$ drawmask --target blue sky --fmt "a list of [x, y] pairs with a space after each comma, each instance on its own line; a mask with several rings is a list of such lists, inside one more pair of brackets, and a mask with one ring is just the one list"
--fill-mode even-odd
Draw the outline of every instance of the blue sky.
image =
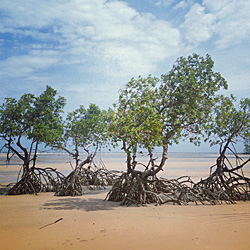
[[184, 1], [170, 0], [136, 0], [118, 1], [96, 0], [10, 0], [0, 0], [0, 102], [2, 103], [5, 97], [18, 97], [25, 93], [41, 94], [47, 84], [54, 88], [67, 99], [66, 112], [71, 111], [81, 105], [88, 106], [89, 103], [96, 103], [102, 108], [108, 108], [117, 98], [119, 89], [133, 77], [151, 75], [158, 76], [168, 72], [176, 59], [181, 56], [197, 53], [204, 56], [209, 53], [215, 62], [215, 70], [219, 71], [227, 79], [229, 86], [228, 93], [232, 93], [238, 97], [249, 97], [250, 81], [250, 0], [202, 0], [198, 1], [188, 0]]

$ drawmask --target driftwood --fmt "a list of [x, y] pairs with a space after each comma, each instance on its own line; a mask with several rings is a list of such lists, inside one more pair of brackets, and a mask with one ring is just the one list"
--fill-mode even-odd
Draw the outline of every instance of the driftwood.
[[40, 229], [44, 228], [51, 225], [55, 224], [63, 219], [64, 218], [59, 218], [59, 219], [55, 221], [52, 223], [47, 224], [39, 228]]

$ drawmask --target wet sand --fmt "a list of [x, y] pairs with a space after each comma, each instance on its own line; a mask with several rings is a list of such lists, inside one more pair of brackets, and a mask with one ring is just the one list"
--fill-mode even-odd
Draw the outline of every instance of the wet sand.
[[[108, 191], [107, 189], [90, 191], [86, 190], [84, 195], [80, 197], [56, 197], [51, 193], [44, 193], [36, 195], [6, 196], [0, 194], [0, 239], [1, 249], [89, 249], [93, 250], [134, 249], [240, 249], [250, 249], [250, 202], [240, 202], [234, 205], [190, 205], [186, 206], [170, 205], [139, 207], [122, 207], [116, 203], [103, 201]], [[182, 159], [178, 161], [170, 161], [162, 175], [171, 176], [177, 176], [189, 174], [196, 180], [209, 175], [209, 167], [213, 164], [214, 160], [209, 161], [191, 161], [187, 159]], [[123, 170], [124, 165], [111, 160], [105, 164], [111, 169]], [[42, 166], [56, 167], [60, 170], [68, 170], [68, 164], [50, 164]], [[0, 171], [11, 171], [19, 166], [6, 167], [2, 165]], [[249, 176], [249, 167], [246, 175]]]

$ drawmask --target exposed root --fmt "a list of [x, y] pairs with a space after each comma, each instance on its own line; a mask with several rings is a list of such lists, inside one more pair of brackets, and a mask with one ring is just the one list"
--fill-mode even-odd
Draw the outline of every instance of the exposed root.
[[150, 181], [146, 181], [138, 175], [139, 176], [131, 176], [133, 175], [127, 173], [123, 173], [120, 178], [116, 181], [111, 190], [108, 194], [106, 198], [107, 201], [121, 202], [121, 205], [126, 205], [128, 206], [133, 204], [138, 205], [143, 205], [151, 203], [161, 203], [161, 199], [154, 189], [154, 186], [151, 185]]
[[100, 184], [99, 185], [104, 187], [106, 186], [110, 186], [114, 184], [119, 177], [119, 176], [121, 172], [119, 171], [112, 171], [102, 168], [99, 169], [98, 169], [93, 173], [95, 173], [97, 182], [94, 182], [96, 183], [92, 185]]
[[90, 166], [86, 168], [80, 167], [78, 167], [69, 174], [63, 181], [58, 189], [55, 194], [57, 196], [79, 196], [83, 195], [83, 187], [86, 187], [91, 190], [96, 189], [105, 188], [105, 186], [112, 185], [118, 177], [118, 172], [113, 171], [109, 171], [105, 168], [101, 168], [94, 171], [93, 171], [91, 167]]
[[[199, 189], [205, 190], [207, 192], [212, 193], [217, 195], [217, 200], [225, 201], [230, 203], [234, 203], [237, 201], [243, 201], [250, 200], [250, 179], [244, 175], [243, 168], [245, 166], [250, 162], [250, 157], [248, 160], [244, 160], [237, 154], [232, 142], [232, 150], [229, 146], [229, 140], [221, 151], [219, 158], [218, 157], [215, 165], [210, 168], [210, 176], [194, 185], [194, 188]], [[233, 155], [235, 159], [234, 163], [228, 158], [226, 154], [226, 150], [230, 150]]]
[[[110, 201], [119, 202], [123, 205], [127, 205], [128, 206], [133, 204], [138, 206], [152, 203], [157, 204], [171, 203], [172, 204], [186, 205], [190, 203], [201, 204], [210, 204], [214, 205], [223, 203], [232, 204], [236, 203], [236, 201], [243, 201], [250, 200], [250, 178], [246, 177], [243, 172], [243, 167], [250, 162], [250, 158], [245, 161], [238, 156], [235, 150], [231, 150], [227, 144], [221, 152], [220, 156], [216, 159], [216, 164], [209, 169], [211, 169], [209, 177], [196, 183], [193, 182], [189, 177], [185, 176], [175, 179], [169, 180], [165, 178], [158, 178], [154, 175], [144, 178], [143, 177], [145, 172], [136, 171], [132, 171], [132, 173], [124, 173], [115, 183], [113, 187], [107, 195], [106, 200]], [[232, 152], [235, 158], [235, 163], [232, 163], [225, 154], [227, 147]]]
[[164, 178], [143, 179], [140, 175], [134, 177], [128, 173], [124, 173], [114, 185], [108, 194], [105, 200], [111, 201], [118, 202], [122, 205], [130, 206], [131, 205], [143, 206], [147, 204], [154, 204], [159, 205], [167, 203], [182, 205], [187, 205], [188, 203], [203, 204], [219, 204], [218, 195], [214, 193], [193, 187], [193, 182], [190, 178], [185, 176], [180, 178], [176, 179], [169, 180]]
[[235, 203], [235, 201], [243, 201], [250, 200], [250, 179], [239, 173], [232, 171], [225, 170], [218, 172], [217, 170], [213, 173], [207, 178], [198, 182], [195, 186], [196, 189], [201, 189], [206, 191], [207, 192], [212, 193], [216, 193], [217, 195], [217, 199], [220, 200], [226, 201], [231, 203]]
[[77, 168], [69, 174], [63, 181], [56, 192], [55, 191], [55, 196], [81, 196], [83, 193], [82, 187], [85, 183], [85, 179], [81, 172], [79, 168]]
[[36, 194], [42, 192], [55, 192], [64, 178], [65, 178], [64, 175], [54, 169], [50, 168], [44, 168], [46, 169], [38, 168], [32, 168], [27, 172], [23, 173], [21, 179], [9, 190], [7, 194], [10, 195], [34, 194]]

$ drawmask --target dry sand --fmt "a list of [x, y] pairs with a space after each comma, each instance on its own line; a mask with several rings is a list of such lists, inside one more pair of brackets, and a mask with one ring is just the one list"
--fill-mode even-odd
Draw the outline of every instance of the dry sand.
[[[56, 197], [51, 193], [44, 193], [36, 195], [8, 196], [0, 195], [0, 248], [5, 250], [12, 249], [81, 249], [101, 250], [105, 249], [109, 250], [116, 249], [180, 249], [250, 249], [250, 202], [240, 202], [235, 205], [219, 205], [215, 206], [191, 205], [186, 206], [170, 205], [139, 207], [121, 207], [117, 203], [102, 201], [109, 190], [90, 191], [86, 190], [85, 195], [78, 197]], [[201, 171], [201, 163], [211, 167], [210, 162], [189, 162], [182, 158], [182, 162], [169, 162], [169, 170], [164, 171], [165, 175], [174, 176], [188, 174], [192, 166], [194, 178], [199, 178], [208, 174], [208, 169]], [[123, 166], [110, 162], [111, 168], [123, 168]], [[179, 165], [185, 169], [186, 173], [177, 169]], [[4, 171], [5, 167], [1, 166], [0, 170]], [[51, 224], [61, 218], [57, 223]], [[63, 169], [67, 166], [60, 165]]]
[[[0, 196], [0, 235], [1, 249], [101, 249], [246, 249], [250, 249], [250, 202], [240, 202], [236, 205], [200, 206], [193, 205], [185, 206], [170, 205], [139, 207], [120, 207], [117, 203], [103, 201], [107, 190], [88, 192], [83, 197], [56, 197], [51, 193], [45, 193], [37, 195], [7, 196]], [[54, 224], [46, 226], [61, 218], [63, 219]]]

